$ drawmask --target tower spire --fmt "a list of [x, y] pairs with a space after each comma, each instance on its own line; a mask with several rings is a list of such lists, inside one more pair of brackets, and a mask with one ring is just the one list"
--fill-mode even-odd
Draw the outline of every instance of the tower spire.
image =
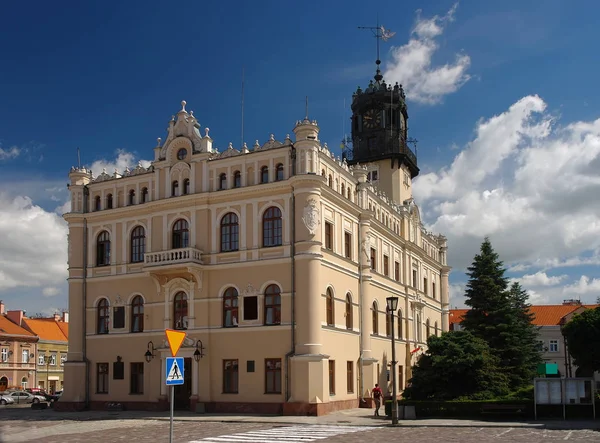
[[380, 41], [386, 41], [395, 35], [395, 33], [385, 29], [384, 26], [380, 26], [377, 15], [377, 25], [374, 27], [363, 27], [359, 26], [358, 29], [368, 29], [372, 31], [373, 35], [376, 39], [376, 67], [376, 74], [374, 78], [378, 84], [383, 78], [380, 68], [381, 61], [380, 58]]

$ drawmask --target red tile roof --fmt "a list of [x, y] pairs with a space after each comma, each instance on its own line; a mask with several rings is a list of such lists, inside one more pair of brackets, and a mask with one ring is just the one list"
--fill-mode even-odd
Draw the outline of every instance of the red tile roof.
[[68, 340], [68, 331], [66, 335], [61, 327], [61, 322], [56, 321], [54, 318], [23, 318], [25, 326], [40, 338], [40, 340], [67, 342]]
[[[529, 309], [535, 316], [533, 323], [538, 326], [553, 326], [560, 325], [561, 319], [579, 308], [593, 309], [600, 306], [600, 305], [534, 305]], [[468, 310], [469, 309], [452, 309], [449, 314], [449, 323], [460, 323]]]
[[0, 317], [0, 336], [4, 334], [11, 335], [15, 335], [26, 336], [31, 337], [36, 335], [26, 329], [14, 323], [6, 317], [3, 313]]

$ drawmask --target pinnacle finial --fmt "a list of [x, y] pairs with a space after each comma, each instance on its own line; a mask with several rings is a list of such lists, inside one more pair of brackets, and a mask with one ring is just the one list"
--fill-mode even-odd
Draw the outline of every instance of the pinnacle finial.
[[186, 112], [185, 105], [186, 107], [187, 102], [184, 100], [182, 100], [181, 102], [182, 108], [181, 112], [182, 110], [182, 112]]

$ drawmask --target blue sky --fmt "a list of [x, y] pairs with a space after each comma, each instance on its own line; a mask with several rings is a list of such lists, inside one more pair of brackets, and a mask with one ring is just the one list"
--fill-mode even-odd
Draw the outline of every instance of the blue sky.
[[350, 114], [347, 105], [357, 85], [365, 86], [374, 73], [375, 43], [370, 33], [356, 28], [380, 23], [397, 34], [381, 46], [385, 79], [403, 83], [409, 98], [409, 132], [417, 140], [421, 175], [413, 186], [428, 228], [447, 234], [450, 239], [453, 305], [460, 306], [464, 269], [487, 234], [511, 270], [510, 276], [521, 280], [537, 303], [559, 303], [567, 297], [593, 302], [600, 293], [600, 226], [597, 193], [600, 183], [593, 165], [600, 164], [599, 64], [596, 55], [598, 2], [588, 1], [461, 1], [379, 1], [376, 6], [348, 1], [181, 2], [169, 4], [162, 2], [8, 2], [0, 9], [0, 236], [0, 298], [12, 308], [44, 313], [67, 307], [64, 228], [59, 216], [66, 199], [67, 170], [77, 162], [76, 148], [80, 147], [82, 163], [95, 168], [121, 166], [152, 158], [152, 150], [183, 98], [220, 148], [240, 144], [240, 104], [242, 68], [245, 73], [245, 142], [266, 141], [271, 133], [282, 140], [304, 114], [305, 95], [309, 97], [309, 115], [320, 123], [322, 141], [337, 148]]

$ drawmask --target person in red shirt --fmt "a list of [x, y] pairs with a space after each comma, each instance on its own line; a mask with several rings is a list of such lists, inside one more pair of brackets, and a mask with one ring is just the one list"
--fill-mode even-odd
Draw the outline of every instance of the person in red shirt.
[[381, 389], [378, 384], [375, 384], [375, 386], [372, 390], [372, 393], [371, 393], [375, 403], [375, 411], [374, 416], [380, 416], [379, 411], [381, 404], [382, 394], [383, 394]]

